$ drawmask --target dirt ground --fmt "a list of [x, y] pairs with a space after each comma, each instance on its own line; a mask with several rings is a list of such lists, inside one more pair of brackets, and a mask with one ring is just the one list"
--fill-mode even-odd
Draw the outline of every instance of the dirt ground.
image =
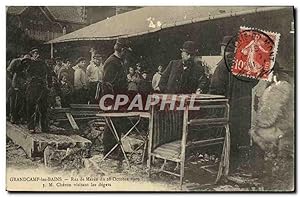
[[[223, 179], [217, 184], [213, 184], [216, 176], [199, 168], [199, 162], [192, 161], [186, 168], [183, 191], [289, 191], [293, 190], [292, 181], [293, 183], [293, 178], [291, 174], [287, 174], [279, 180], [278, 176], [271, 179], [267, 177], [263, 177], [259, 179], [251, 177], [251, 170], [247, 169], [246, 164], [241, 164], [240, 169], [234, 174], [230, 174], [227, 180]], [[92, 157], [87, 161], [85, 161], [85, 167], [80, 169], [73, 169], [65, 170], [57, 168], [46, 168], [47, 171], [54, 174], [63, 173], [68, 176], [68, 175], [85, 176], [89, 175], [94, 176], [105, 176], [126, 177], [130, 178], [137, 177], [146, 183], [153, 184], [157, 188], [161, 188], [162, 191], [179, 191], [179, 179], [173, 177], [175, 176], [160, 173], [154, 174], [150, 179], [148, 176], [146, 166], [141, 164], [141, 154], [137, 154], [133, 155], [131, 161], [136, 161], [131, 163], [130, 169], [125, 162], [122, 163], [112, 159], [107, 159], [103, 162], [99, 163], [103, 156], [99, 147], [92, 147]], [[32, 159], [28, 158], [22, 148], [8, 139], [6, 147], [7, 169], [12, 170], [28, 169], [29, 170], [45, 170], [43, 158], [38, 158]], [[173, 163], [168, 163], [167, 167], [172, 168], [176, 167]], [[212, 171], [216, 170], [218, 168], [214, 168]], [[202, 160], [206, 160], [204, 156]], [[161, 161], [157, 161], [158, 165]], [[158, 169], [155, 168], [154, 171]]]

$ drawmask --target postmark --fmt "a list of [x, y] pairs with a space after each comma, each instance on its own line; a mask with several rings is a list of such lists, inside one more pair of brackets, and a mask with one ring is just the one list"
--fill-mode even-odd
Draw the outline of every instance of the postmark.
[[231, 68], [231, 71], [233, 75], [265, 80], [267, 80], [272, 77], [272, 70], [274, 65], [277, 52], [280, 35], [279, 33], [265, 31], [252, 28], [244, 27], [240, 27], [235, 44], [234, 56]]

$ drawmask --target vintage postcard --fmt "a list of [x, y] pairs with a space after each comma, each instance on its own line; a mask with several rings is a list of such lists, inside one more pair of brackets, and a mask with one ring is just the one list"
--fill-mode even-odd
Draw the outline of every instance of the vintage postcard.
[[249, 6], [101, 6], [6, 6], [6, 190], [12, 192], [21, 191], [140, 192], [295, 192], [295, 66], [295, 7]]

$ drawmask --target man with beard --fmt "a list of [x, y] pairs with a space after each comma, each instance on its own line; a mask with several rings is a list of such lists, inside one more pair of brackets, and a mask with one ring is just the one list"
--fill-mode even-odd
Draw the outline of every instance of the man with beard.
[[189, 94], [198, 92], [199, 93], [206, 93], [208, 84], [208, 79], [205, 73], [203, 65], [199, 64], [199, 62], [195, 61], [195, 57], [197, 50], [194, 41], [186, 41], [183, 45], [181, 52], [182, 60], [172, 60], [162, 74], [157, 90], [164, 93], [177, 94]]
[[28, 63], [27, 76], [27, 84], [28, 82], [26, 92], [27, 125], [30, 132], [34, 133], [36, 132], [36, 128], [41, 122], [41, 131], [45, 133], [48, 129], [47, 120], [47, 96], [48, 92], [47, 85], [47, 66], [44, 61], [40, 59], [39, 51], [36, 47], [30, 51], [32, 58]]

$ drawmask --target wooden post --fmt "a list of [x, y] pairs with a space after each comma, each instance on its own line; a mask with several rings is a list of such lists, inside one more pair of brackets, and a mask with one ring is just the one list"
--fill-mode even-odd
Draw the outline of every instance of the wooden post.
[[184, 174], [185, 155], [186, 145], [188, 130], [188, 106], [186, 105], [184, 110], [183, 119], [183, 126], [182, 133], [181, 150], [181, 157], [180, 174], [180, 189], [182, 189]]
[[93, 60], [93, 58], [96, 53], [96, 52], [95, 48], [92, 47], [89, 52], [91, 53], [91, 60]]
[[51, 43], [51, 58], [55, 57], [54, 56], [54, 50], [53, 43]]
[[154, 111], [154, 106], [151, 106], [150, 116], [149, 123], [149, 131], [148, 148], [148, 158], [147, 162], [148, 174], [150, 178], [151, 172], [151, 158], [152, 148], [153, 132], [153, 127]]

